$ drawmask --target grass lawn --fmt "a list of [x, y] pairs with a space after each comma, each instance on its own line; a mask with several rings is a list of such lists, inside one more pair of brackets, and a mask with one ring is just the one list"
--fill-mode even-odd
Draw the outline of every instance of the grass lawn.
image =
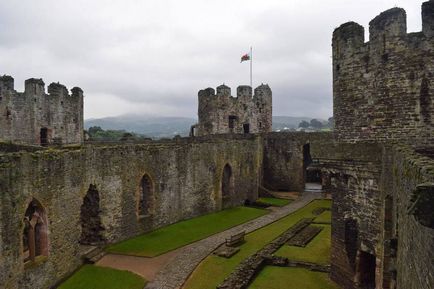
[[304, 207], [289, 215], [273, 223], [246, 235], [246, 242], [240, 246], [240, 251], [229, 259], [211, 255], [204, 259], [196, 269], [188, 280], [183, 288], [188, 289], [215, 289], [217, 285], [221, 283], [235, 268], [242, 260], [253, 254], [270, 242], [296, 223], [301, 219], [307, 217], [314, 217], [312, 210], [321, 207], [331, 207], [331, 200], [315, 200]]
[[270, 205], [273, 206], [281, 207], [286, 205], [290, 203], [291, 201], [292, 200], [278, 198], [266, 197], [262, 197], [258, 199], [257, 202]]
[[286, 258], [299, 261], [303, 261], [310, 262], [320, 264], [328, 264], [330, 261], [331, 230], [331, 225], [314, 225], [316, 226], [323, 227], [323, 230], [310, 242], [305, 247], [301, 247], [285, 245], [280, 248], [275, 254], [277, 256], [288, 257]]
[[143, 289], [146, 283], [146, 281], [141, 277], [128, 271], [117, 270], [109, 268], [90, 265], [85, 265], [72, 276], [58, 287], [58, 289], [129, 289]]
[[331, 223], [331, 211], [329, 210], [323, 212], [314, 219], [314, 222], [319, 223]]
[[267, 214], [268, 210], [246, 207], [237, 207], [183, 221], [158, 229], [154, 231], [107, 247], [108, 252], [121, 254], [141, 256], [149, 257], [153, 257], [180, 247], [243, 223], [261, 216]]
[[301, 268], [290, 268], [270, 266], [266, 266], [258, 275], [251, 285], [247, 288], [252, 289], [323, 289], [340, 289], [335, 283], [330, 280], [327, 273], [309, 271], [309, 270]]

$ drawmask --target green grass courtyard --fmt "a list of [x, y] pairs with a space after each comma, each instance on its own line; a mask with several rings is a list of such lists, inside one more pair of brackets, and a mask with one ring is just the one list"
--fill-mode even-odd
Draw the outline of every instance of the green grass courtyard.
[[246, 207], [237, 207], [194, 218], [176, 223], [119, 243], [108, 246], [105, 250], [111, 253], [150, 257], [154, 257], [207, 237], [248, 221], [259, 217], [268, 213], [269, 211], [261, 209]]
[[128, 271], [117, 270], [109, 268], [90, 265], [84, 265], [71, 277], [58, 287], [58, 289], [143, 289], [146, 283], [146, 281], [141, 277]]
[[[240, 251], [229, 259], [211, 255], [204, 259], [200, 265], [196, 269], [187, 281], [183, 288], [186, 289], [214, 289], [218, 285], [236, 268], [239, 263], [265, 246], [289, 228], [297, 223], [300, 219], [310, 217], [316, 217], [311, 213], [314, 209], [322, 207], [331, 207], [331, 200], [315, 200], [304, 207], [277, 221], [251, 233], [246, 235], [246, 242], [240, 246]], [[308, 272], [304, 275], [316, 278], [318, 272]], [[276, 287], [284, 289], [298, 289], [306, 287], [290, 287]], [[328, 258], [328, 252], [323, 252], [323, 259]], [[316, 237], [318, 238], [321, 234], [325, 235], [328, 230], [324, 230]], [[327, 288], [319, 286], [311, 288], [318, 289]], [[262, 271], [257, 278], [268, 272]], [[274, 287], [255, 287], [265, 289], [270, 288], [274, 289]], [[322, 280], [318, 278], [315, 280]], [[270, 270], [273, 271], [274, 267]], [[314, 280], [311, 281], [315, 284]], [[288, 268], [282, 268], [285, 270]], [[310, 282], [308, 279], [306, 282]]]

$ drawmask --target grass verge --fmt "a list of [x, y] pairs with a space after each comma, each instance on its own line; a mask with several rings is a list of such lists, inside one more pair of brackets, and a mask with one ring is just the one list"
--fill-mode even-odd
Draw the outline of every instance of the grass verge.
[[133, 289], [143, 289], [146, 283], [146, 281], [141, 277], [131, 272], [102, 267], [91, 265], [85, 265], [67, 280], [58, 287], [58, 289]]
[[119, 243], [111, 245], [106, 248], [107, 251], [113, 253], [138, 256], [153, 257], [175, 249], [199, 240], [261, 216], [269, 212], [261, 209], [246, 207], [237, 207], [194, 218], [176, 223]]
[[257, 200], [258, 204], [259, 203], [265, 204], [273, 206], [281, 207], [286, 205], [290, 203], [291, 201], [292, 200], [276, 198], [268, 197], [262, 197]]
[[280, 248], [275, 254], [277, 256], [285, 257], [292, 260], [303, 261], [320, 264], [328, 264], [330, 261], [331, 225], [314, 225], [316, 226], [323, 227], [323, 230], [312, 240], [305, 247], [301, 247], [285, 245]]
[[314, 219], [314, 223], [323, 223], [321, 224], [327, 223], [331, 224], [331, 211], [329, 210], [323, 212]]
[[185, 289], [215, 289], [236, 267], [239, 263], [249, 256], [253, 254], [280, 235], [289, 228], [297, 223], [300, 219], [308, 217], [314, 217], [312, 211], [317, 208], [331, 206], [331, 201], [327, 200], [315, 200], [304, 207], [277, 221], [251, 233], [245, 236], [246, 242], [240, 247], [240, 251], [235, 255], [228, 259], [212, 255], [205, 258], [192, 274], [183, 287]]
[[266, 266], [258, 275], [253, 282], [248, 288], [251, 289], [301, 289], [299, 288], [308, 289], [338, 289], [339, 287], [333, 282], [329, 278], [327, 273], [315, 272], [300, 268], [288, 268], [282, 267]]

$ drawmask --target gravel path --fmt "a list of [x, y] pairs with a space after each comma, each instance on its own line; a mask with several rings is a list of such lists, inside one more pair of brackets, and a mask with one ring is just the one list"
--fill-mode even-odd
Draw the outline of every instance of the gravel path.
[[170, 262], [159, 271], [154, 280], [146, 285], [144, 289], [177, 289], [181, 287], [189, 276], [202, 260], [210, 254], [219, 246], [224, 243], [226, 238], [240, 231], [245, 231], [248, 233], [265, 226], [303, 207], [313, 200], [322, 198], [321, 193], [305, 192], [295, 201], [284, 207], [258, 218], [207, 238], [176, 250], [177, 253]]

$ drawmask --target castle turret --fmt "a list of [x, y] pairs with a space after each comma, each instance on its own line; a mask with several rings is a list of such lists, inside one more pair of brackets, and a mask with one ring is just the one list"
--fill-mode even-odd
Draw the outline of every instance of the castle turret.
[[8, 75], [2, 75], [4, 76], [0, 76], [0, 92], [10, 90], [10, 91], [14, 90], [14, 81], [13, 77], [12, 77]]
[[255, 89], [253, 101], [256, 109], [258, 124], [257, 122], [258, 132], [272, 132], [272, 92], [270, 88], [267, 84], [262, 84]]
[[30, 78], [25, 81], [25, 93], [28, 95], [37, 95], [41, 96], [44, 95], [45, 91], [45, 84], [42, 79]]
[[434, 37], [434, 0], [429, 0], [431, 1], [425, 2], [422, 5], [422, 30], [425, 36], [428, 37]]

